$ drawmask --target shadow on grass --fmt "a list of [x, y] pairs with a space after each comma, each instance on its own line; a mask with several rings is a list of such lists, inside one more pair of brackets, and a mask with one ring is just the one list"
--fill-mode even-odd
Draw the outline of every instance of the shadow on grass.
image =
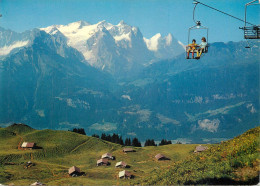
[[259, 176], [257, 176], [253, 178], [246, 181], [238, 181], [228, 178], [208, 178], [199, 180], [195, 182], [191, 181], [188, 181], [183, 184], [186, 185], [195, 185], [199, 184], [214, 185], [257, 185], [259, 182]]

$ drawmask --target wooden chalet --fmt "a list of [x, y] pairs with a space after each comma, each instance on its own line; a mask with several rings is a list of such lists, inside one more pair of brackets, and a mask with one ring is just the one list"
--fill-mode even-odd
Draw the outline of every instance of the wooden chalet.
[[123, 151], [125, 153], [131, 152], [135, 152], [136, 151], [132, 148], [124, 148]]
[[106, 153], [104, 154], [103, 154], [101, 158], [104, 159], [109, 159], [114, 160], [116, 158], [113, 157], [111, 153]]
[[97, 166], [106, 166], [110, 165], [110, 162], [109, 164], [108, 159], [101, 159], [97, 160]]
[[194, 153], [197, 153], [202, 152], [208, 149], [208, 148], [209, 147], [200, 145], [196, 147]]
[[126, 162], [120, 161], [121, 162], [117, 162], [115, 166], [115, 167], [120, 168], [127, 168], [128, 166]]
[[162, 154], [158, 153], [160, 154], [158, 154], [155, 156], [156, 160], [160, 161], [161, 160], [170, 160], [170, 159], [166, 157]]
[[78, 176], [81, 172], [80, 173], [80, 168], [76, 167], [77, 166], [72, 166], [71, 169], [70, 167], [68, 171], [69, 175], [74, 176]]
[[120, 178], [125, 178], [126, 180], [126, 178], [130, 179], [134, 177], [133, 176], [130, 172], [123, 170], [124, 171], [120, 171], [119, 174], [119, 178], [122, 179]]
[[36, 181], [36, 182], [31, 184], [31, 186], [43, 186], [46, 185], [38, 181]]
[[36, 144], [32, 142], [23, 142], [21, 146], [23, 149], [31, 149], [35, 148]]

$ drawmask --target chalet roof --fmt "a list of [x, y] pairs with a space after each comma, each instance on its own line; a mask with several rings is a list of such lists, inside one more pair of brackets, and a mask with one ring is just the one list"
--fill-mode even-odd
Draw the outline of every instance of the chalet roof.
[[196, 147], [195, 152], [200, 152], [204, 151], [208, 149], [208, 148], [209, 147], [200, 145]]
[[26, 148], [30, 148], [34, 147], [35, 143], [29, 142], [23, 142], [23, 145], [22, 143], [21, 147]]
[[[45, 185], [42, 183], [37, 181], [34, 183], [30, 185], [33, 186], [37, 186], [37, 185], [41, 186]], [[1, 184], [0, 183], [0, 185], [1, 185]]]
[[76, 172], [80, 173], [80, 168], [76, 167], [77, 166], [73, 166], [69, 169], [68, 173], [69, 171], [69, 174], [73, 174], [71, 173]]
[[99, 159], [98, 161], [97, 159], [97, 164], [103, 163], [106, 164], [108, 163], [108, 160], [106, 159]]
[[103, 154], [101, 158], [112, 158], [112, 154], [110, 153], [107, 153]]
[[122, 161], [116, 163], [115, 167], [121, 166], [126, 167], [127, 165], [127, 163]]
[[124, 177], [131, 177], [131, 173], [127, 171], [123, 170], [124, 171], [120, 171], [119, 174], [119, 178]]
[[124, 148], [123, 151], [126, 152], [133, 152], [134, 151], [133, 148]]
[[158, 160], [162, 158], [166, 158], [164, 155], [159, 153], [160, 154], [158, 154], [154, 157]]

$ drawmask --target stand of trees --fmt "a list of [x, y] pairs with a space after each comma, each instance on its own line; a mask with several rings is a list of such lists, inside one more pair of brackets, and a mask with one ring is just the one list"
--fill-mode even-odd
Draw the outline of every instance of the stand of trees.
[[[102, 135], [100, 136], [96, 134], [93, 134], [92, 137], [100, 138], [100, 139], [114, 143], [126, 146], [142, 147], [141, 143], [136, 137], [132, 139], [130, 138], [126, 138], [124, 142], [121, 135], [120, 137], [118, 134], [113, 133], [113, 135], [102, 133]], [[155, 139], [147, 139], [145, 142], [144, 146], [157, 146], [157, 145], [154, 140]], [[172, 144], [172, 142], [165, 139], [162, 139], [160, 143], [159, 142], [159, 146], [164, 145]], [[73, 131], [74, 133], [74, 128]]]
[[77, 133], [84, 135], [86, 135], [84, 128], [72, 128], [74, 129], [70, 130], [69, 131]]
[[118, 144], [123, 145], [124, 145], [124, 143], [122, 139], [122, 137], [117, 134], [114, 133], [111, 137], [111, 135], [107, 135], [104, 133], [102, 133], [101, 138], [103, 140]]
[[126, 138], [125, 141], [125, 146], [132, 146], [132, 142], [130, 138]]
[[92, 137], [100, 138], [99, 137], [99, 135], [95, 134], [93, 134]]
[[144, 146], [157, 146], [154, 141], [153, 139], [148, 139], [147, 141], [146, 139]]
[[[103, 140], [118, 144], [122, 145], [127, 146], [141, 147], [141, 143], [135, 136], [135, 138], [131, 140], [130, 138], [126, 138], [124, 142], [121, 135], [120, 137], [118, 134], [113, 133], [113, 135], [102, 133], [101, 138], [99, 135], [95, 134], [92, 135], [92, 137], [100, 138]], [[70, 130], [69, 131], [77, 133], [84, 135], [86, 135], [84, 128], [72, 128], [74, 129]], [[154, 139], [147, 139], [145, 142], [144, 146], [157, 146], [155, 143]], [[173, 143], [169, 140], [168, 142], [166, 139], [162, 139], [160, 143], [159, 142], [159, 146], [164, 145], [172, 144]], [[181, 142], [177, 142], [177, 144], [181, 144]]]
[[[112, 136], [109, 134], [102, 133], [102, 135], [101, 135], [100, 139], [114, 143], [126, 146], [130, 146], [141, 147], [141, 142], [136, 138], [135, 137], [132, 141], [130, 138], [126, 138], [124, 143], [124, 140], [123, 142], [122, 136], [118, 136], [120, 135], [114, 133]], [[99, 135], [95, 134], [93, 134], [92, 137], [94, 137], [99, 138]]]
[[169, 140], [170, 141], [168, 141], [164, 139], [163, 138], [159, 144], [159, 146], [171, 144], [173, 143]]
[[132, 146], [139, 147], [141, 147], [141, 145], [140, 141], [136, 138], [135, 137], [132, 141]]

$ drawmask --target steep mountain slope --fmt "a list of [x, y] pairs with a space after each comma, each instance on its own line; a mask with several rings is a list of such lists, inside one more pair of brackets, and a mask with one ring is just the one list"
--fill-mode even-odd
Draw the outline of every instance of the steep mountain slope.
[[[65, 26], [59, 25], [46, 28], [42, 31], [36, 29], [30, 32], [27, 45], [15, 49], [7, 55], [3, 55], [0, 61], [0, 100], [2, 104], [0, 111], [0, 125], [5, 126], [13, 122], [19, 123], [23, 122], [38, 128], [67, 129], [75, 127], [84, 127], [88, 134], [99, 133], [119, 133], [126, 137], [137, 137], [144, 141], [152, 135], [155, 140], [182, 138], [183, 142], [189, 142], [194, 141], [206, 143], [210, 140], [216, 142], [236, 135], [259, 124], [259, 43], [255, 42], [254, 46], [249, 50], [244, 49], [244, 42], [212, 43], [208, 53], [199, 60], [186, 60], [184, 54], [178, 56], [171, 59], [150, 63], [144, 60], [151, 54], [155, 55], [152, 50], [161, 51], [160, 46], [167, 46], [162, 43], [170, 41], [170, 35], [164, 38], [159, 35], [150, 41], [144, 42], [142, 34], [138, 29], [121, 22], [117, 25], [112, 25], [103, 21], [94, 25], [84, 22], [77, 22]], [[91, 51], [91, 55], [95, 56], [94, 62], [87, 62], [83, 51]], [[110, 70], [101, 69], [109, 66]], [[132, 60], [125, 63], [128, 58]], [[151, 60], [157, 60], [154, 56]], [[11, 31], [4, 31], [3, 34]]]
[[[113, 79], [108, 75], [103, 73], [88, 65], [82, 63], [83, 57], [77, 50], [69, 47], [59, 38], [51, 36], [42, 31], [34, 30], [34, 36], [31, 41], [33, 44], [25, 48], [12, 55], [5, 58], [1, 61], [1, 77], [0, 98], [2, 103], [0, 113], [1, 122], [7, 123], [14, 121], [29, 121], [36, 126], [44, 128], [47, 127], [58, 127], [64, 125], [68, 128], [71, 123], [77, 125], [73, 118], [81, 118], [82, 122], [85, 121], [85, 117], [92, 117], [93, 112], [97, 112], [95, 105], [106, 109], [105, 103], [109, 101], [112, 104], [116, 104], [116, 100], [110, 95], [109, 90], [113, 90]], [[76, 106], [79, 110], [75, 111]]]
[[[185, 60], [183, 56], [173, 61], [164, 61], [151, 65], [144, 70], [139, 77], [127, 82], [124, 91], [131, 99], [132, 104], [140, 105], [139, 109], [131, 105], [126, 110], [131, 110], [128, 115], [143, 111], [146, 115], [145, 121], [137, 118], [134, 122], [136, 128], [142, 128], [150, 132], [155, 128], [166, 136], [173, 136], [185, 138], [192, 138], [193, 135], [204, 138], [205, 142], [209, 138], [220, 138], [231, 137], [237, 134], [238, 130], [244, 131], [259, 124], [259, 43], [256, 43], [254, 48], [247, 50], [244, 49], [244, 43], [216, 43], [211, 46], [209, 53], [200, 60]], [[144, 134], [136, 132], [139, 137]], [[154, 131], [153, 136], [158, 135]]]

